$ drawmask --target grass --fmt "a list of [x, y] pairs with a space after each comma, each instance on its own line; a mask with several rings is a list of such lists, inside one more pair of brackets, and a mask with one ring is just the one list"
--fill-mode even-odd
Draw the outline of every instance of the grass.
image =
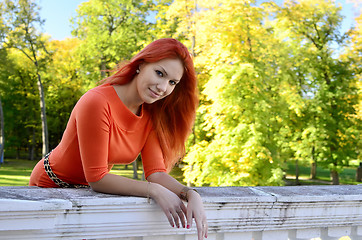
[[37, 162], [38, 161], [23, 160], [5, 159], [4, 163], [0, 165], [0, 186], [24, 186], [28, 185], [30, 176], [33, 169]]
[[[313, 180], [314, 179], [310, 179], [310, 166], [300, 165], [299, 166], [299, 180], [302, 185], [312, 185], [331, 184], [330, 172], [328, 169], [324, 169], [319, 167], [317, 167], [317, 178]], [[339, 173], [339, 176], [340, 184], [344, 185], [357, 184], [361, 184], [360, 182], [356, 182], [355, 179], [356, 174], [357, 166], [352, 166], [354, 167], [345, 167], [342, 172]], [[289, 183], [292, 184], [295, 178], [295, 163], [293, 162], [289, 162], [287, 166], [287, 168], [288, 168], [286, 172], [287, 178]]]
[[[0, 165], [0, 186], [28, 186], [30, 176], [33, 168], [38, 161], [7, 159], [6, 158], [4, 163]], [[310, 179], [310, 167], [301, 165], [299, 167], [299, 181], [301, 185], [314, 185], [331, 184], [330, 175], [330, 171], [319, 167], [317, 169], [317, 179], [314, 180]], [[347, 167], [339, 174], [340, 178], [340, 184], [361, 184], [355, 181], [356, 167]], [[132, 165], [128, 165], [127, 170], [124, 165], [115, 165], [111, 171], [112, 173], [130, 178], [133, 178], [133, 169]], [[292, 162], [288, 164], [286, 173], [287, 177], [286, 185], [295, 185], [295, 166]], [[169, 174], [182, 183], [185, 184], [181, 168], [175, 167]], [[143, 179], [142, 177], [143, 171], [141, 165], [138, 168], [138, 179]]]
[[[115, 174], [126, 177], [131, 178], [133, 178], [133, 167], [132, 165], [128, 165], [126, 170], [126, 166], [124, 165], [114, 165], [114, 166], [110, 172], [110, 173]], [[141, 169], [141, 166], [139, 166], [137, 171], [138, 177], [138, 179], [143, 179], [142, 177], [143, 171], [138, 169]]]

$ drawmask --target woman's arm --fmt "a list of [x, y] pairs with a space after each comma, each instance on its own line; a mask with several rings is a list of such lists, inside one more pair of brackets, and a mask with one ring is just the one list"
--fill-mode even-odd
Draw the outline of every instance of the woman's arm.
[[143, 197], [147, 197], [148, 188], [147, 184], [149, 183], [131, 179], [121, 176], [113, 174], [108, 173], [102, 178], [96, 182], [89, 182], [89, 184], [94, 191], [104, 193], [120, 195], [129, 195]]

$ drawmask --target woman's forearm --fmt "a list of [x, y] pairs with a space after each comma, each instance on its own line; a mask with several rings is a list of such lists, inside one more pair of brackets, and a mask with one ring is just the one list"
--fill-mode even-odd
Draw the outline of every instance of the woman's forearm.
[[[153, 186], [148, 185], [149, 183], [132, 179], [117, 175], [108, 173], [100, 180], [96, 182], [89, 182], [89, 184], [94, 191], [104, 193], [121, 195], [125, 195], [145, 197], [149, 197], [152, 192], [153, 194], [156, 187], [158, 186], [152, 185]], [[175, 179], [166, 173], [162, 172], [158, 172], [150, 175], [147, 179], [149, 182], [158, 184], [166, 188], [174, 193], [179, 197], [182, 190], [185, 186], [180, 183]]]
[[149, 187], [147, 182], [134, 180], [121, 176], [113, 174], [107, 173], [103, 178], [96, 182], [89, 182], [89, 184], [94, 191], [104, 193], [121, 195], [138, 196], [143, 197], [147, 197], [149, 193]]
[[165, 186], [157, 182], [150, 182], [140, 181], [113, 174], [108, 173], [100, 180], [96, 182], [89, 182], [89, 184], [94, 191], [103, 193], [120, 195], [133, 196], [145, 197], [149, 197], [154, 199], [162, 193], [160, 192], [167, 190]]

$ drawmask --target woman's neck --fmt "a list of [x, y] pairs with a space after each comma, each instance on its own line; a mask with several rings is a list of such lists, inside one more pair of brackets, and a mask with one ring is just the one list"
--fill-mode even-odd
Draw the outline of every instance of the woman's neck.
[[137, 96], [136, 88], [133, 86], [132, 82], [135, 82], [133, 81], [123, 85], [112, 85], [120, 99], [127, 108], [136, 115], [140, 115], [140, 112], [142, 103], [138, 98], [134, 97]]

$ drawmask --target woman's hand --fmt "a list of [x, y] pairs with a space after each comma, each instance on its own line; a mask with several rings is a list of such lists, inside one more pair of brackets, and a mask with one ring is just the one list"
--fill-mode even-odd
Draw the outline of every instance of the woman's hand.
[[185, 227], [185, 215], [187, 220], [187, 228], [191, 228], [193, 219], [194, 217], [198, 233], [198, 240], [202, 240], [207, 237], [208, 231], [208, 226], [203, 204], [200, 195], [195, 191], [191, 190], [187, 191], [186, 197], [188, 201], [187, 210], [179, 196], [180, 192], [186, 187], [181, 184], [175, 179], [166, 173], [162, 172], [157, 172], [150, 175], [147, 179], [151, 183], [150, 188], [150, 192], [151, 196], [161, 207], [165, 213], [172, 227], [174, 221], [177, 227], [178, 222], [181, 221], [183, 227]]
[[195, 220], [196, 225], [198, 233], [198, 240], [202, 240], [204, 237], [207, 238], [208, 230], [208, 226], [206, 217], [201, 197], [200, 196], [197, 192], [193, 190], [189, 190], [187, 194], [188, 200], [187, 210], [186, 214], [187, 218], [187, 228], [193, 227], [192, 226], [192, 218], [196, 219]]
[[165, 214], [171, 226], [174, 227], [175, 225], [179, 228], [181, 222], [181, 224], [185, 229], [186, 225], [185, 224], [186, 208], [184, 204], [177, 195], [166, 188], [156, 183], [148, 183], [151, 185], [149, 186], [150, 194], [151, 198], [155, 200], [161, 208]]

